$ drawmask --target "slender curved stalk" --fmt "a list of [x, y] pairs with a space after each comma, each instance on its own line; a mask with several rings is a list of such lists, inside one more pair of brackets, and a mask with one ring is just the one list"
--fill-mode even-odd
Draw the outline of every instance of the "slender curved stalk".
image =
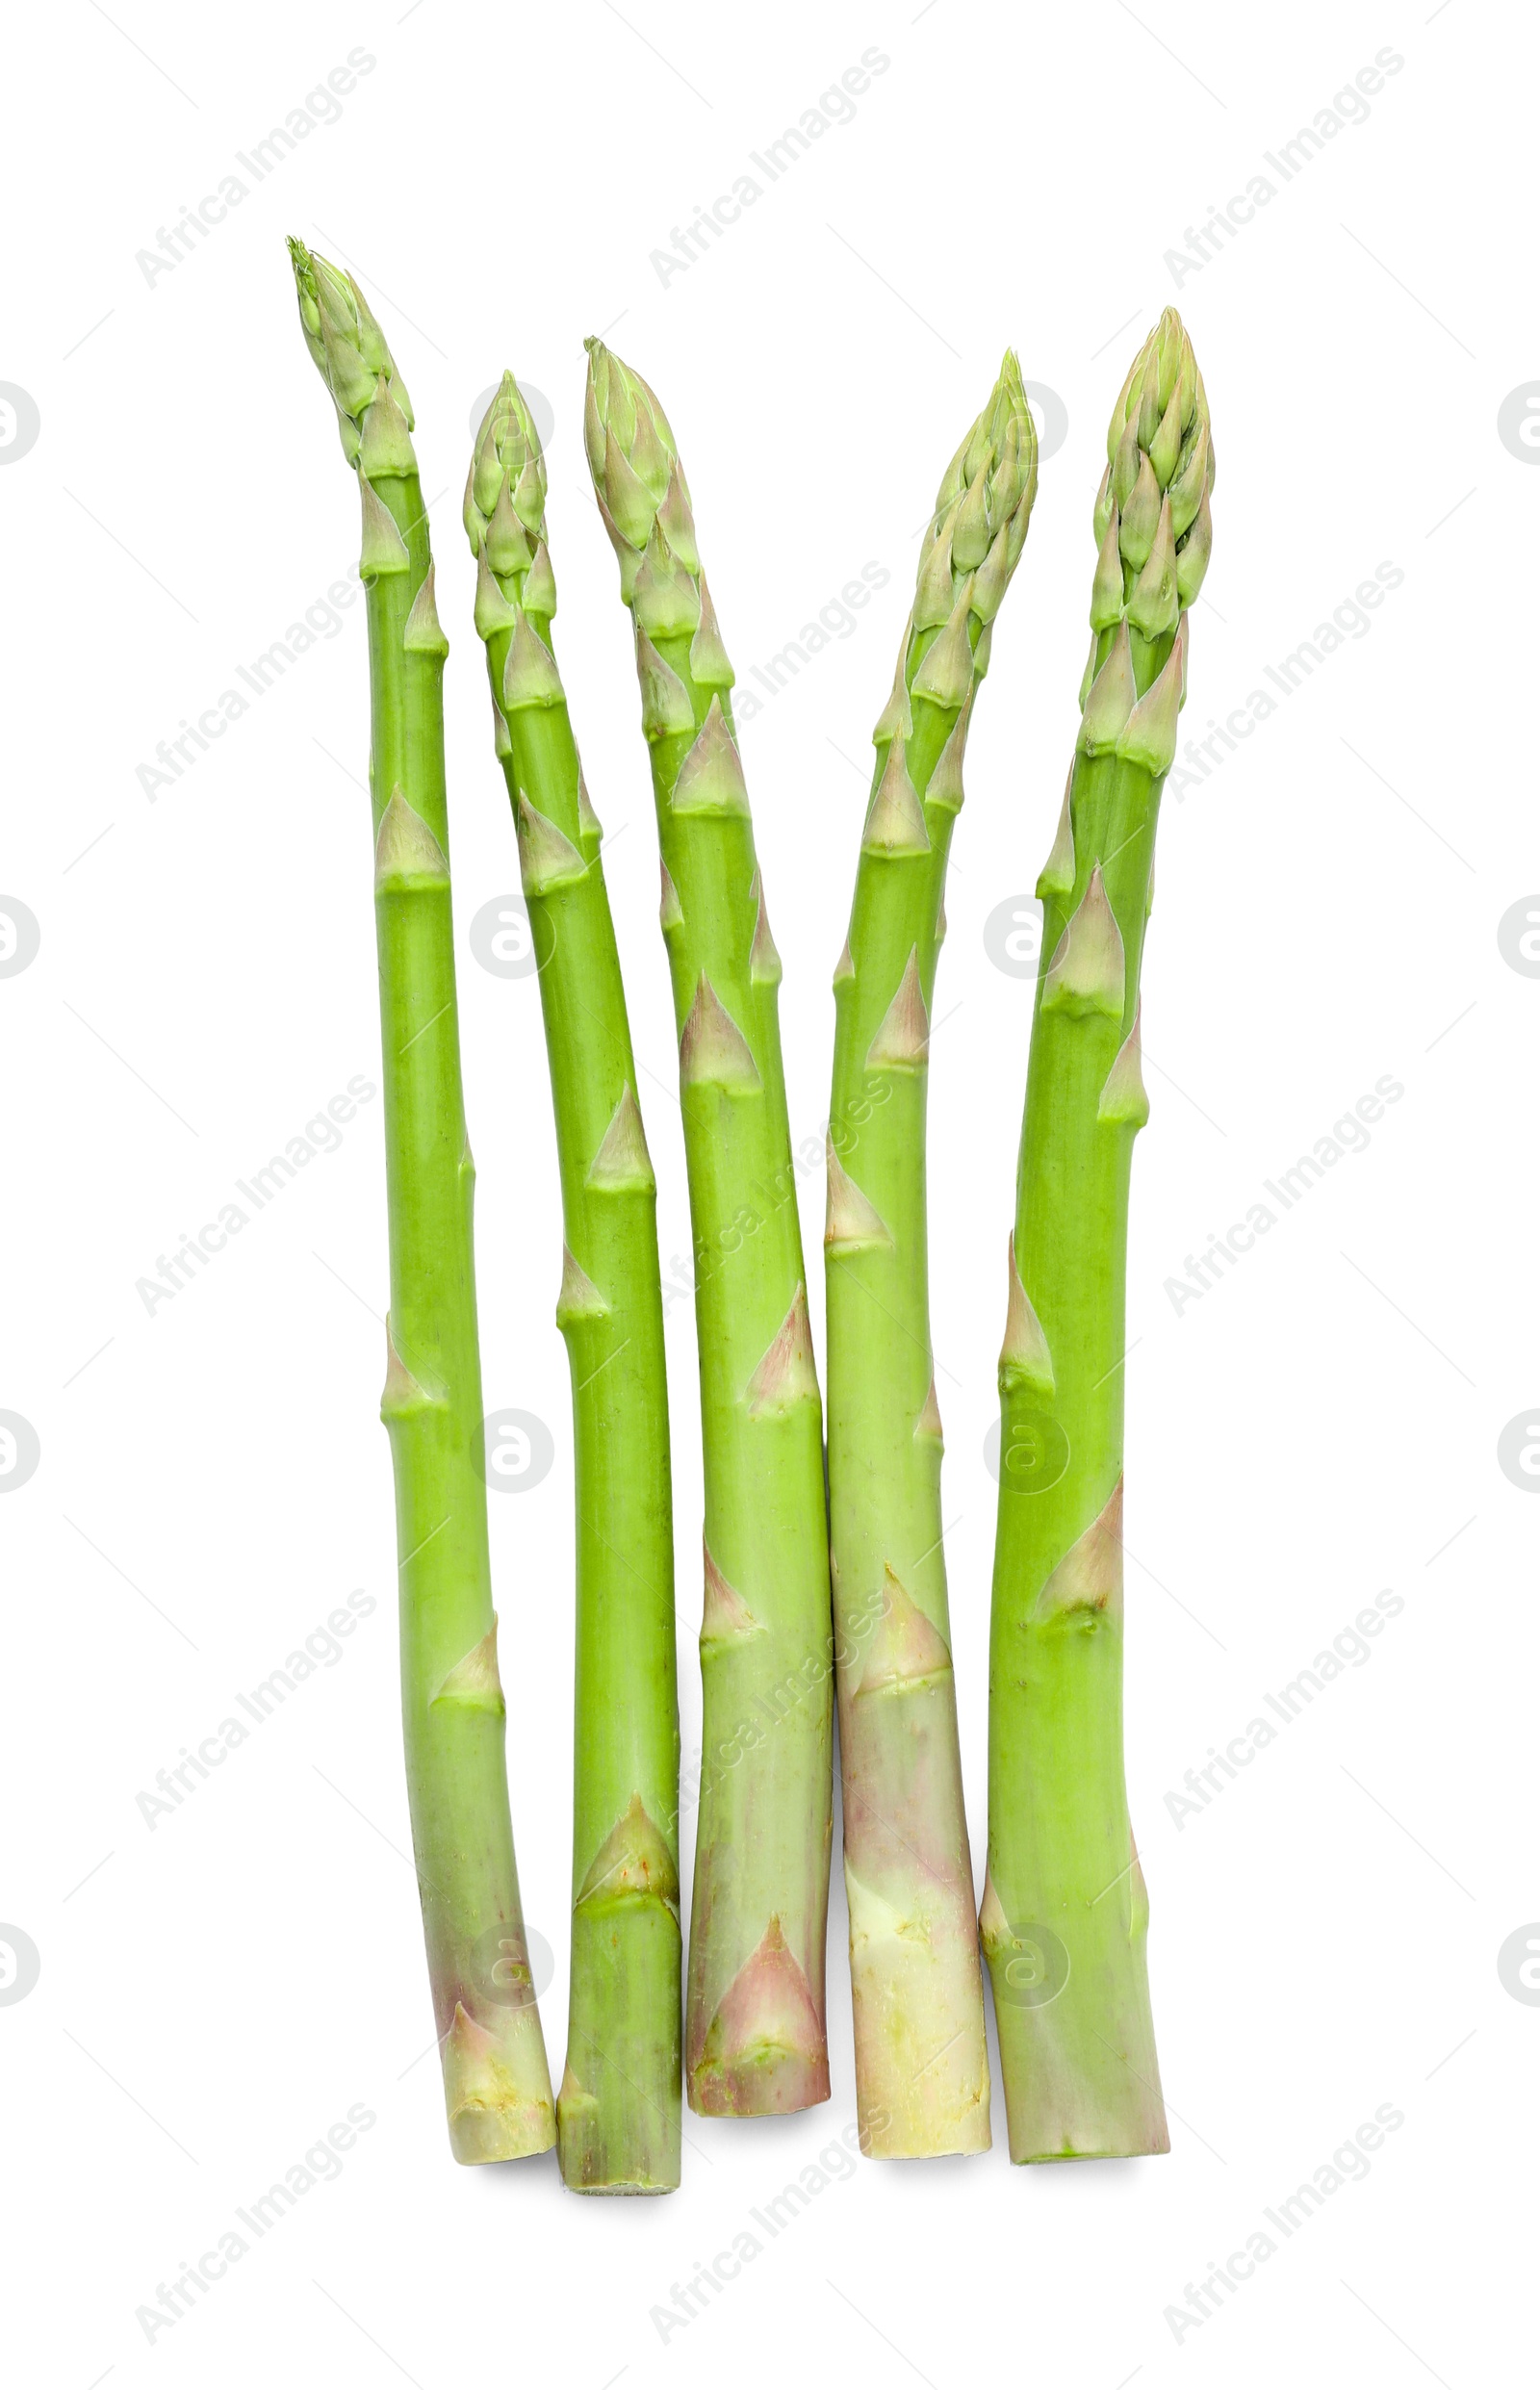
[[472, 1228], [474, 1169], [465, 1131], [458, 1044], [443, 747], [442, 677], [448, 648], [435, 612], [432, 563], [405, 389], [372, 316], [351, 277], [290, 242], [304, 338], [336, 406], [345, 455], [358, 473], [372, 696], [371, 765], [391, 1280], [383, 1417], [390, 1434], [396, 1483], [403, 1721], [412, 1829], [452, 2149], [463, 2164], [520, 2157], [552, 2146], [556, 2125], [520, 1907], [504, 1763], [504, 1711], [491, 1596]]
[[1139, 985], [1160, 792], [1173, 755], [1185, 683], [1187, 615], [1208, 564], [1213, 455], [1204, 388], [1179, 318], [1168, 309], [1136, 359], [1111, 422], [1108, 467], [1094, 511], [1098, 550], [1082, 719], [1057, 838], [1039, 883], [1044, 916], [999, 1379], [1002, 1401], [1001, 1470], [991, 1630], [989, 1855], [981, 1928], [994, 1992], [1013, 2161], [1131, 2155], [1168, 2147], [1146, 1982], [1147, 1900], [1128, 1819], [1122, 1751], [1122, 1493], [1124, 1304], [1128, 1193], [1134, 1136], [1149, 1113], [1140, 1069]]
[[680, 1038], [680, 1092], [693, 1227], [706, 1497], [703, 1767], [690, 1940], [684, 2064], [690, 2103], [701, 2114], [756, 2115], [803, 2108], [830, 2095], [824, 2007], [828, 1872], [832, 1816], [832, 1641], [819, 1396], [811, 1348], [777, 1017], [780, 961], [771, 938], [730, 706], [732, 678], [700, 566], [688, 493], [670, 425], [652, 391], [599, 342], [590, 340], [584, 440], [602, 512], [621, 566], [622, 593], [633, 615], [644, 732], [650, 745], [662, 863], [662, 914]]
[[988, 2149], [989, 2085], [974, 1889], [962, 1790], [939, 1501], [942, 1438], [931, 1356], [927, 1262], [925, 1132], [930, 1027], [950, 836], [962, 798], [962, 757], [975, 693], [988, 667], [990, 629], [1024, 543], [1037, 482], [1037, 441], [1015, 357], [1008, 353], [990, 398], [947, 470], [923, 551], [890, 701], [873, 732], [878, 754], [847, 942], [835, 973], [836, 1029], [830, 1128], [827, 1265], [830, 1493], [847, 1886], [861, 2146], [895, 2159]]
[[677, 1836], [679, 1760], [668, 1417], [654, 1177], [644, 1137], [621, 971], [600, 854], [601, 829], [589, 804], [550, 633], [557, 597], [546, 543], [544, 465], [533, 423], [512, 375], [506, 373], [478, 434], [465, 500], [465, 523], [478, 564], [475, 626], [486, 646], [498, 745], [517, 829], [524, 888], [538, 959], [562, 1190], [564, 1245], [557, 1322], [567, 1344], [572, 1376], [577, 1525], [577, 1634], [572, 1958], [568, 2057], [558, 2103], [560, 2160], [568, 2188], [588, 2192], [662, 2193], [680, 2184], [680, 1942]]

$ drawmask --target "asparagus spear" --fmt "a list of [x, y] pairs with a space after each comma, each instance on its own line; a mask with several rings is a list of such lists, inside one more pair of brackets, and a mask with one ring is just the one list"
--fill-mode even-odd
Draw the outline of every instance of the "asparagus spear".
[[1024, 544], [1037, 483], [1037, 440], [1014, 355], [1008, 352], [989, 400], [947, 469], [922, 554], [891, 698], [873, 733], [878, 755], [847, 942], [834, 977], [837, 1017], [831, 1114], [826, 1250], [829, 1356], [829, 1461], [845, 1844], [860, 2117], [868, 2154], [897, 2158], [976, 2151], [989, 2146], [988, 2078], [973, 1882], [962, 1791], [940, 1511], [941, 1429], [932, 1366], [927, 1292], [925, 1124], [930, 1023], [950, 835], [962, 799], [962, 758], [975, 691], [988, 666], [990, 627]]
[[390, 1435], [396, 1483], [404, 1737], [412, 1828], [452, 2150], [463, 2164], [520, 2157], [552, 2146], [556, 2125], [521, 1913], [504, 1763], [504, 1712], [491, 1595], [484, 1477], [476, 1463], [483, 1415], [471, 1237], [474, 1167], [465, 1132], [456, 1014], [443, 745], [442, 677], [448, 647], [435, 611], [433, 569], [405, 388], [368, 305], [351, 277], [290, 241], [304, 338], [336, 406], [344, 453], [358, 474], [372, 693], [372, 787], [391, 1277], [383, 1417]]
[[1162, 2152], [1168, 2147], [1144, 1960], [1148, 1903], [1129, 1824], [1122, 1760], [1122, 1488], [1124, 1297], [1128, 1193], [1133, 1139], [1149, 1112], [1140, 1071], [1140, 975], [1160, 790], [1173, 754], [1185, 676], [1188, 614], [1207, 568], [1214, 462], [1204, 387], [1179, 317], [1168, 309], [1137, 356], [1114, 413], [1094, 522], [1098, 548], [1080, 729], [1057, 836], [1038, 886], [1045, 911], [999, 1375], [1003, 1431], [991, 1632], [988, 1871], [980, 1923], [994, 1992], [1013, 2161]]
[[568, 2187], [587, 2192], [663, 2192], [680, 2184], [680, 1946], [677, 1835], [679, 1760], [668, 1420], [654, 1177], [644, 1138], [621, 971], [600, 854], [601, 828], [590, 807], [550, 633], [557, 598], [546, 543], [544, 464], [535, 427], [512, 374], [505, 374], [476, 439], [463, 516], [478, 568], [475, 626], [486, 645], [498, 745], [517, 828], [524, 887], [537, 954], [560, 1165], [565, 1240], [557, 1315], [572, 1368], [578, 1561], [572, 1966], [568, 2058], [558, 2104], [560, 2162]]
[[733, 680], [700, 564], [687, 487], [668, 420], [646, 383], [592, 339], [584, 423], [587, 456], [633, 619], [644, 732], [650, 745], [662, 862], [662, 915], [680, 1038], [680, 1080], [693, 1227], [706, 1497], [703, 1764], [689, 1955], [684, 2069], [691, 2106], [704, 2115], [757, 2115], [803, 2108], [830, 2095], [823, 1988], [832, 1791], [831, 1624], [819, 1399], [809, 1331], [777, 1015], [781, 964], [771, 937], [728, 694]]

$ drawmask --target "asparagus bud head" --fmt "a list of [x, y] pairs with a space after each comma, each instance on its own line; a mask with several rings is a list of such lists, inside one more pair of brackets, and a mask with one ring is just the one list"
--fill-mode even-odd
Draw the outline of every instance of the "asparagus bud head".
[[1013, 524], [1019, 529], [1009, 563], [1012, 571], [1018, 558], [1038, 483], [1038, 441], [1016, 354], [1007, 349], [989, 398], [954, 456], [939, 485], [931, 532], [935, 539], [951, 517], [953, 565], [958, 578], [983, 565], [997, 538]]
[[[987, 404], [968, 431], [942, 477], [917, 572], [915, 597], [904, 636], [892, 693], [872, 734], [879, 748], [890, 742], [897, 772], [908, 778], [902, 750], [914, 732], [913, 699], [923, 699], [944, 715], [960, 716], [988, 667], [989, 632], [1022, 551], [1038, 484], [1038, 439], [1015, 352], [1008, 350]], [[934, 794], [936, 802], [961, 805], [962, 737]], [[891, 796], [880, 810], [884, 820], [894, 810]]]
[[[290, 236], [288, 246], [296, 287], [301, 326], [306, 345], [336, 406], [343, 450], [350, 465], [359, 463], [364, 417], [378, 397], [386, 398], [410, 433], [414, 421], [409, 398], [378, 324], [353, 277]], [[404, 470], [415, 471], [415, 460]]]
[[584, 416], [585, 446], [601, 511], [620, 563], [623, 598], [631, 604], [645, 558], [651, 568], [644, 588], [667, 581], [676, 563], [691, 580], [699, 582], [700, 561], [688, 491], [672, 428], [651, 386], [594, 337], [585, 342], [589, 362]]
[[536, 424], [514, 376], [506, 370], [477, 431], [466, 491], [463, 518], [473, 553], [479, 558], [485, 549], [490, 571], [502, 578], [527, 573], [545, 537], [546, 470]]
[[[1175, 628], [1177, 604], [1190, 605], [1201, 585], [1210, 538], [1208, 501], [1216, 475], [1207, 398], [1188, 335], [1175, 309], [1168, 308], [1135, 358], [1110, 423], [1107, 445], [1109, 471], [1096, 503], [1095, 529], [1100, 555], [1092, 602], [1091, 626], [1101, 631], [1124, 614], [1151, 641]], [[1116, 591], [1119, 564], [1123, 587]]]

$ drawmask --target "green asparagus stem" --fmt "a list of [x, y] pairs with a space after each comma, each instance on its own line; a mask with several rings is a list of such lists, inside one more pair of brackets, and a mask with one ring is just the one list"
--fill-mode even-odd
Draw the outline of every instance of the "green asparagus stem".
[[557, 598], [546, 543], [544, 464], [534, 424], [512, 374], [505, 375], [477, 435], [463, 514], [479, 571], [475, 623], [486, 646], [498, 745], [518, 834], [523, 884], [538, 958], [561, 1179], [565, 1244], [556, 1319], [568, 1346], [573, 1390], [578, 1570], [572, 1966], [568, 2058], [558, 2103], [560, 2161], [567, 2186], [583, 2192], [659, 2193], [680, 2184], [680, 1941], [677, 1835], [679, 1756], [668, 1419], [654, 1177], [644, 1138], [621, 970], [600, 854], [601, 827], [590, 807], [550, 633]]
[[515, 2158], [551, 2147], [556, 2125], [521, 1913], [504, 1763], [504, 1714], [491, 1591], [484, 1478], [476, 1462], [483, 1419], [474, 1278], [472, 1221], [474, 1169], [464, 1124], [456, 1012], [443, 744], [442, 678], [448, 645], [437, 619], [428, 529], [411, 439], [411, 406], [376, 321], [351, 277], [290, 241], [304, 338], [336, 406], [343, 447], [360, 486], [372, 701], [372, 785], [391, 1275], [383, 1417], [390, 1434], [396, 1483], [404, 1737], [413, 1836], [452, 2149], [462, 2164]]
[[1094, 522], [1098, 546], [1081, 725], [1057, 838], [1038, 885], [1044, 915], [1001, 1361], [1002, 1443], [991, 1635], [988, 1874], [980, 1923], [995, 1998], [1013, 2161], [1164, 2152], [1168, 2146], [1149, 2007], [1145, 1953], [1147, 1900], [1129, 1824], [1122, 1760], [1122, 1489], [1124, 1305], [1128, 1193], [1133, 1139], [1149, 1113], [1140, 1069], [1140, 973], [1160, 792], [1173, 756], [1185, 680], [1187, 615], [1207, 569], [1214, 461], [1203, 384], [1178, 315], [1168, 309], [1138, 355], [1114, 414]]
[[962, 1791], [940, 1511], [941, 1427], [933, 1375], [928, 1307], [925, 1154], [929, 1034], [949, 843], [962, 797], [962, 758], [975, 691], [988, 667], [990, 629], [1024, 544], [1037, 483], [1037, 440], [1014, 355], [1008, 353], [990, 398], [947, 470], [925, 543], [890, 700], [873, 733], [878, 755], [847, 942], [834, 977], [837, 1020], [831, 1111], [826, 1251], [829, 1357], [829, 1466], [847, 1885], [861, 2145], [871, 2155], [897, 2158], [977, 2151], [989, 2146], [989, 2085], [973, 1882]]
[[832, 1791], [831, 1620], [818, 1390], [810, 1340], [777, 1015], [781, 964], [770, 933], [728, 694], [733, 679], [701, 570], [687, 488], [669, 423], [648, 385], [592, 339], [584, 439], [602, 513], [621, 565], [622, 593], [633, 615], [644, 732], [650, 744], [662, 862], [662, 915], [680, 1038], [680, 1089], [693, 1229], [706, 1492], [703, 1764], [689, 1957], [684, 2071], [691, 2106], [703, 2114], [747, 2116], [799, 2109], [830, 2095], [823, 1994]]

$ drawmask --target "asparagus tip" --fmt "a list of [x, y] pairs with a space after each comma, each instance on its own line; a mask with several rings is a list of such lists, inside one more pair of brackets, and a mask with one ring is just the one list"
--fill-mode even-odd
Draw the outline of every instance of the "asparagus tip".
[[[309, 248], [295, 236], [287, 236], [288, 254], [295, 280], [303, 338], [336, 407], [343, 448], [349, 464], [358, 461], [362, 416], [378, 395], [382, 376], [393, 409], [398, 413], [408, 435], [414, 423], [409, 399], [379, 326], [353, 276]], [[416, 472], [408, 439], [406, 472]]]

